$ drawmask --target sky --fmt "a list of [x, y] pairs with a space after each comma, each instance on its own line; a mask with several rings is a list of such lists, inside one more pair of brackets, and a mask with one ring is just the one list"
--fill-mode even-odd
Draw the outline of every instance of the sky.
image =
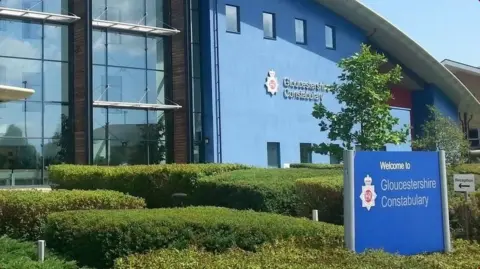
[[414, 40], [424, 48], [439, 61], [446, 59], [452, 60], [475, 66], [480, 66], [480, 0], [359, 0], [364, 4], [388, 20]]

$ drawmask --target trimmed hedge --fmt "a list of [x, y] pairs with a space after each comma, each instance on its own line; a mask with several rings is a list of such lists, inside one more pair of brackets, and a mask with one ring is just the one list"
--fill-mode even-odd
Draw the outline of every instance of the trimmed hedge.
[[250, 209], [262, 212], [270, 212], [292, 216], [296, 216], [296, 208], [299, 201], [295, 191], [295, 180], [301, 178], [324, 176], [338, 177], [341, 173], [339, 170], [333, 169], [304, 169], [252, 169], [240, 171], [234, 171], [200, 179], [193, 195], [191, 203], [195, 205], [217, 206], [238, 209]]
[[67, 262], [47, 253], [46, 254], [44, 263], [37, 262], [36, 249], [33, 243], [17, 241], [6, 237], [0, 237], [0, 268], [5, 269], [76, 269], [78, 268], [74, 262]]
[[231, 164], [167, 164], [165, 165], [151, 165], [117, 166], [113, 167], [101, 166], [65, 165], [57, 165], [49, 167], [49, 180], [56, 185], [56, 188], [65, 189], [82, 189], [86, 190], [105, 189], [114, 190], [144, 198], [149, 208], [168, 207], [173, 206], [175, 202], [172, 198], [172, 194], [181, 192], [182, 193], [191, 194], [197, 183], [200, 177], [213, 175], [234, 170], [239, 170], [248, 169], [249, 167], [243, 165]]
[[343, 230], [341, 226], [272, 214], [261, 213], [250, 211], [240, 211], [224, 208], [202, 207], [190, 207], [188, 208], [139, 210], [87, 211], [54, 213], [49, 216], [46, 229], [46, 239], [50, 247], [75, 260], [84, 265], [95, 266], [101, 268], [111, 266], [116, 258], [156, 249], [169, 248], [183, 249], [192, 246], [202, 247], [209, 251], [219, 252], [236, 247], [246, 250], [252, 251], [265, 243], [272, 242], [279, 239], [311, 237], [310, 243], [319, 246], [338, 247], [343, 245]]
[[337, 224], [343, 224], [343, 182], [341, 176], [334, 178], [328, 178], [322, 177], [306, 179], [300, 179], [295, 182], [296, 192], [300, 201], [297, 205], [297, 213], [299, 216], [310, 217], [312, 210], [317, 209], [318, 213], [319, 221]]
[[471, 269], [480, 267], [480, 245], [461, 241], [454, 241], [455, 252], [451, 254], [442, 254], [407, 256], [393, 255], [378, 251], [372, 251], [358, 255], [341, 248], [312, 249], [299, 247], [289, 242], [283, 242], [273, 245], [269, 244], [264, 246], [257, 253], [251, 253], [236, 249], [218, 255], [208, 252], [203, 252], [193, 248], [180, 251], [176, 250], [160, 250], [145, 254], [138, 254], [116, 260], [114, 269], [127, 269], [131, 268], [144, 269], [154, 268], [159, 269], [191, 269], [202, 268], [206, 269], [223, 268], [237, 269], [252, 268], [317, 269], [374, 269], [381, 268], [436, 269]]
[[94, 209], [138, 209], [146, 207], [143, 199], [134, 197], [117, 192], [111, 191], [73, 191], [59, 190], [50, 192], [30, 191], [0, 191], [0, 234], [6, 234], [13, 238], [35, 240], [40, 239], [42, 226], [45, 221], [48, 213], [71, 210]]
[[301, 168], [320, 169], [334, 169], [343, 170], [343, 164], [321, 164], [303, 163], [300, 163], [296, 164], [290, 164], [290, 168]]

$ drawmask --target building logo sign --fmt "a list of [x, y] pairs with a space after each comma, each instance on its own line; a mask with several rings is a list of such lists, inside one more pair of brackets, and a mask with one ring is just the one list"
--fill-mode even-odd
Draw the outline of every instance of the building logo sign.
[[368, 174], [364, 179], [365, 186], [362, 186], [362, 192], [360, 196], [360, 198], [362, 202], [362, 207], [366, 208], [369, 212], [371, 208], [375, 206], [376, 193], [375, 192], [375, 187], [372, 183], [372, 179]]
[[278, 91], [278, 86], [279, 88], [278, 82], [275, 71], [272, 70], [268, 72], [268, 74], [265, 85], [267, 88], [268, 93], [272, 94], [270, 95], [275, 95]]
[[[298, 81], [285, 77], [283, 80], [283, 94], [285, 99], [294, 100], [322, 101], [323, 92], [325, 92], [326, 85], [322, 83], [315, 83], [304, 81]], [[275, 95], [278, 91], [280, 86], [274, 70], [270, 70], [267, 76], [265, 85], [268, 93]]]

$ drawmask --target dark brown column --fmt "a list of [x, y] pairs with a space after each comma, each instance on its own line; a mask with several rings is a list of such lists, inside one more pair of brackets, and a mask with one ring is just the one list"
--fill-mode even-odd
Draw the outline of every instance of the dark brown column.
[[180, 31], [180, 33], [175, 35], [171, 38], [171, 43], [172, 83], [172, 97], [174, 102], [183, 107], [173, 113], [173, 161], [176, 163], [187, 163], [189, 160], [189, 115], [190, 110], [188, 96], [188, 77], [187, 48], [187, 38], [186, 27], [185, 0], [171, 0], [170, 6], [171, 26]]
[[89, 164], [89, 154], [88, 150], [90, 141], [89, 136], [89, 98], [88, 89], [90, 88], [89, 83], [88, 73], [90, 62], [88, 59], [87, 32], [89, 16], [88, 11], [89, 6], [86, 2], [91, 0], [70, 0], [69, 4], [73, 13], [81, 18], [71, 26], [73, 46], [73, 53], [71, 57], [71, 62], [72, 74], [71, 78], [73, 81], [73, 94], [71, 95], [73, 108], [74, 140], [75, 150], [74, 158], [76, 164]]

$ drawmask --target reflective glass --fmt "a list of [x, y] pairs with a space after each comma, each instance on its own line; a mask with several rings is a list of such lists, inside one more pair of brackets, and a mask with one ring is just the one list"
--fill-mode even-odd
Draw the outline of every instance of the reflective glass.
[[100, 100], [104, 101], [107, 100], [106, 89], [106, 80], [105, 82], [106, 74], [106, 69], [108, 69], [104, 66], [94, 65], [93, 68], [92, 72], [93, 76], [92, 80], [93, 88], [93, 100]]
[[0, 20], [2, 22], [2, 26], [0, 29], [0, 56], [9, 56], [26, 58], [41, 59], [42, 53], [42, 41], [41, 37], [42, 27], [40, 24], [35, 24], [9, 20]]
[[11, 86], [29, 88], [36, 90], [34, 94], [27, 99], [30, 101], [41, 101], [42, 97], [42, 74], [41, 76], [42, 69], [41, 67], [42, 61], [36, 60], [17, 59], [0, 57], [0, 83]]
[[47, 60], [68, 61], [69, 45], [68, 26], [50, 25], [44, 25], [44, 58]]
[[147, 38], [147, 68], [149, 69], [160, 70], [164, 70], [164, 45], [165, 41], [164, 38], [159, 37], [153, 38], [148, 37], [150, 38]]
[[105, 140], [94, 140], [93, 143], [93, 163], [96, 165], [106, 165], [108, 164], [107, 157], [107, 141]]
[[64, 105], [56, 104], [46, 104], [44, 114], [45, 112], [44, 138], [51, 138], [60, 139], [62, 136], [71, 134], [71, 123], [69, 119], [69, 110], [68, 106]]
[[146, 102], [150, 104], [155, 104], [159, 103], [161, 104], [165, 104], [165, 83], [164, 72], [162, 71], [147, 71], [148, 80], [147, 83], [148, 90], [148, 94]]
[[240, 32], [239, 25], [239, 16], [238, 7], [229, 5], [226, 5], [226, 28], [228, 32], [233, 32], [237, 33]]
[[335, 49], [336, 44], [335, 41], [335, 30], [333, 27], [326, 25], [325, 28], [325, 37], [326, 47], [331, 49]]
[[44, 100], [46, 101], [69, 102], [69, 67], [68, 63], [59, 62], [55, 62], [45, 61], [44, 64]]
[[123, 141], [121, 140], [109, 140], [108, 143], [108, 155], [109, 165], [119, 165], [126, 164], [131, 165], [144, 164], [148, 164], [148, 144], [146, 141], [136, 140]]
[[117, 32], [108, 32], [108, 61], [109, 65], [112, 65], [125, 67], [146, 68], [145, 37], [133, 35], [116, 33]]
[[101, 140], [106, 138], [106, 133], [107, 113], [107, 109], [105, 108], [93, 108], [93, 139], [96, 140]]
[[106, 64], [106, 33], [107, 32], [103, 31], [94, 30], [92, 34], [92, 51], [93, 63], [96, 64]]
[[102, 78], [102, 83], [107, 86], [106, 96], [108, 101], [131, 102], [138, 102], [142, 99], [142, 103], [145, 103], [146, 95], [145, 97], [146, 85], [146, 77], [145, 70], [112, 67], [108, 67], [107, 76]]
[[0, 115], [9, 115], [0, 117], [0, 137], [35, 137], [42, 138], [42, 108], [41, 103], [33, 102], [11, 102], [0, 104]]
[[3, 173], [0, 176], [0, 178], [4, 179], [5, 175], [9, 176], [5, 170], [8, 169], [14, 169], [15, 183], [19, 185], [35, 184], [37, 178], [41, 178], [41, 175], [36, 174], [34, 171], [29, 172], [17, 170], [40, 170], [42, 166], [42, 139], [12, 138], [4, 138], [0, 138], [0, 168]]
[[267, 38], [275, 38], [275, 21], [274, 14], [268, 13], [263, 13], [263, 21], [264, 37]]
[[49, 139], [45, 139], [44, 142], [43, 155], [44, 153], [44, 165], [47, 166], [57, 164], [68, 163], [72, 163], [74, 155], [73, 140], [73, 133], [68, 137], [66, 134], [59, 138]]
[[163, 0], [146, 0], [146, 11], [147, 9], [146, 25], [160, 27], [165, 27], [164, 22], [163, 24], [164, 19], [163, 8]]
[[192, 89], [193, 95], [193, 105], [194, 111], [192, 112], [201, 112], [202, 110], [202, 97], [201, 80], [196, 78], [194, 78], [193, 81], [193, 91]]
[[166, 131], [165, 124], [165, 119], [164, 112], [162, 111], [149, 111], [148, 114], [148, 134], [145, 138], [152, 141], [156, 141], [165, 140]]
[[166, 161], [166, 144], [164, 140], [159, 140], [157, 141], [149, 141], [148, 144], [149, 148], [148, 150], [148, 154], [149, 164], [164, 164]]
[[148, 133], [146, 128], [147, 120], [147, 111], [143, 110], [139, 110], [117, 109], [109, 108], [108, 111], [108, 135], [107, 133], [109, 139], [125, 141], [137, 141], [140, 139], [145, 139]]
[[138, 0], [134, 1], [130, 0], [107, 0], [106, 20], [123, 22], [137, 24], [142, 21], [145, 13], [145, 5], [143, 0]]
[[305, 22], [304, 20], [296, 19], [295, 22], [295, 26], [296, 42], [299, 43], [303, 44], [306, 43], [305, 36]]
[[105, 0], [93, 0], [91, 1], [92, 5], [92, 18], [95, 19], [102, 20], [106, 20], [106, 9]]

